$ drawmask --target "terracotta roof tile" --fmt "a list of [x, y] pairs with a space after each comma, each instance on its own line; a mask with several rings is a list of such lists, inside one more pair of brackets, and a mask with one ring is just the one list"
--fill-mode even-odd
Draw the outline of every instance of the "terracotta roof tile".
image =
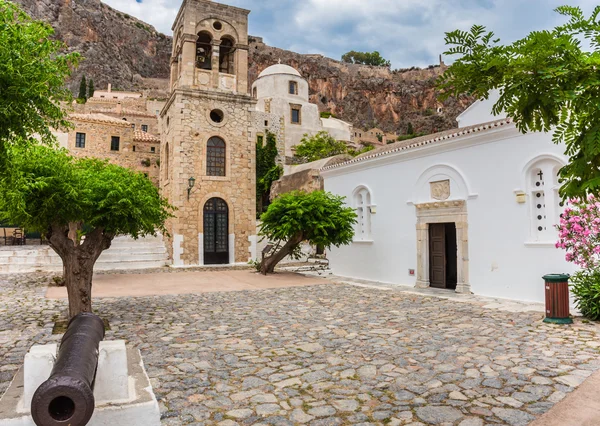
[[97, 113], [87, 114], [74, 113], [69, 115], [69, 119], [80, 121], [86, 121], [104, 123], [114, 125], [120, 125], [124, 127], [130, 127], [131, 123], [120, 119]]
[[154, 135], [147, 132], [145, 132], [141, 130], [135, 130], [134, 135], [134, 139], [135, 141], [148, 142], [160, 142], [160, 138]]

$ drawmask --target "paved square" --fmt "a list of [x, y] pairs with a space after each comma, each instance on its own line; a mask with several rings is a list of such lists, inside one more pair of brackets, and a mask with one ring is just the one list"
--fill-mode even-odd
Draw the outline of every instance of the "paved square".
[[[111, 327], [106, 339], [124, 339], [141, 350], [160, 405], [165, 425], [254, 424], [290, 425], [297, 424], [322, 425], [362, 424], [525, 425], [546, 411], [600, 367], [596, 325], [579, 322], [572, 326], [543, 325], [541, 313], [513, 313], [484, 308], [479, 304], [346, 285], [326, 284], [316, 286], [172, 296], [96, 299], [95, 312], [109, 320]], [[64, 313], [66, 301], [45, 299], [45, 280], [41, 274], [0, 277], [0, 393], [5, 390], [31, 345], [60, 339], [51, 335], [52, 317]]]

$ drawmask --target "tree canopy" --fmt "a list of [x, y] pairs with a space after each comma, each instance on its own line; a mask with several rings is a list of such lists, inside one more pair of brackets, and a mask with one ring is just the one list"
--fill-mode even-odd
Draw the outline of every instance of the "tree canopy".
[[51, 142], [55, 140], [49, 128], [64, 128], [70, 125], [60, 105], [61, 101], [72, 100], [72, 95], [63, 82], [70, 75], [72, 67], [76, 66], [80, 56], [76, 53], [65, 54], [61, 53], [66, 46], [52, 38], [54, 31], [50, 25], [40, 21], [34, 21], [15, 4], [6, 0], [0, 0], [0, 159], [3, 155], [2, 151], [8, 143], [23, 142], [36, 135], [44, 142]]
[[141, 173], [94, 158], [75, 159], [65, 150], [39, 145], [33, 145], [28, 147], [18, 146], [10, 147], [7, 152], [10, 168], [0, 176], [0, 219], [17, 224], [29, 230], [45, 233], [53, 225], [81, 224], [80, 235], [86, 235], [86, 229], [101, 228], [110, 234], [127, 234], [136, 238], [160, 231], [165, 232], [164, 222], [170, 215], [171, 208], [149, 179]]
[[[443, 98], [466, 93], [481, 98], [487, 98], [492, 90], [499, 90], [500, 98], [493, 107], [493, 114], [504, 112], [513, 119], [518, 129], [523, 133], [534, 131], [553, 132], [553, 142], [565, 144], [569, 163], [559, 171], [562, 197], [583, 197], [587, 194], [600, 194], [600, 72], [600, 5], [587, 18], [579, 7], [561, 6], [555, 11], [567, 18], [568, 22], [551, 30], [535, 31], [511, 44], [505, 45], [483, 26], [475, 25], [468, 32], [459, 30], [447, 33], [445, 40], [450, 49], [444, 54], [459, 56], [438, 81], [438, 85], [444, 91]], [[587, 50], [586, 43], [592, 48]]]
[[351, 51], [346, 53], [342, 57], [342, 61], [346, 63], [357, 64], [369, 65], [376, 66], [381, 66], [390, 67], [392, 63], [381, 56], [380, 52], [376, 51], [372, 52], [363, 52]]
[[348, 152], [346, 144], [342, 141], [338, 141], [334, 138], [326, 131], [321, 131], [312, 136], [305, 134], [300, 143], [294, 148], [296, 149], [295, 154], [297, 157], [301, 158], [307, 162], [317, 161], [317, 160], [341, 154], [344, 154]]
[[356, 214], [353, 208], [344, 205], [344, 197], [338, 196], [322, 191], [317, 191], [309, 193], [294, 191], [280, 196], [273, 201], [266, 212], [261, 217], [259, 235], [263, 236], [276, 245], [274, 254], [264, 259], [260, 268], [263, 274], [272, 273], [276, 265], [288, 255], [295, 253], [303, 241], [307, 241], [311, 244], [327, 248], [349, 244], [354, 236], [354, 225], [356, 221]]

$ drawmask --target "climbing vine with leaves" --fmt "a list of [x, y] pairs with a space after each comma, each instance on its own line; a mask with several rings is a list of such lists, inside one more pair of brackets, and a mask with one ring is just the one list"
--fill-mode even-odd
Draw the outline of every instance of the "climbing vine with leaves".
[[272, 183], [280, 178], [283, 173], [283, 168], [276, 163], [278, 155], [276, 135], [267, 131], [266, 138], [266, 142], [261, 138], [257, 139], [256, 150], [256, 190], [257, 218], [265, 211], [270, 202], [270, 192]]

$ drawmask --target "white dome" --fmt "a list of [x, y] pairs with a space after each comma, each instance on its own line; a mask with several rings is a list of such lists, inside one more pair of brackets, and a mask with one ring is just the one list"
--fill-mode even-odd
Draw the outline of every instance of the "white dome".
[[272, 75], [292, 75], [296, 76], [301, 77], [301, 74], [294, 68], [290, 66], [282, 64], [276, 64], [269, 67], [264, 70], [259, 74], [259, 78]]

